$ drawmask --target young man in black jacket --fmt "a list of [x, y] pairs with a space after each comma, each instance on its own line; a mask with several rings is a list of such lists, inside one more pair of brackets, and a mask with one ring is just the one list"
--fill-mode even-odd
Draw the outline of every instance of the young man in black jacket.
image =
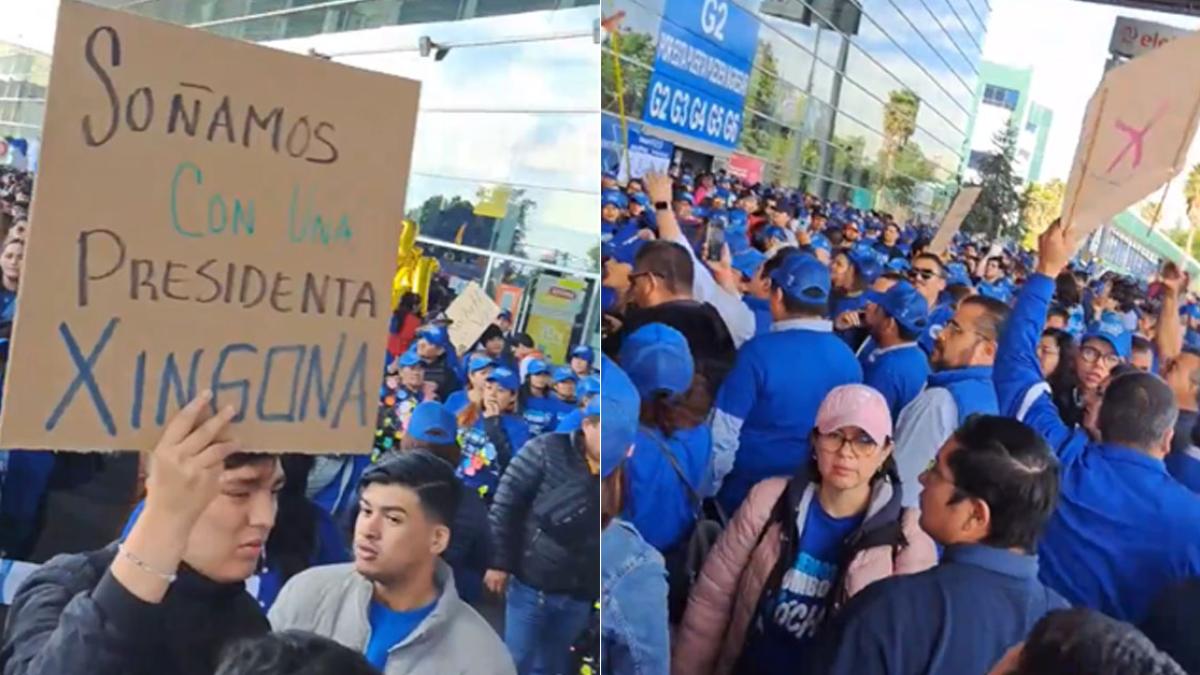
[[491, 508], [492, 564], [484, 579], [485, 586], [494, 593], [507, 592], [505, 641], [520, 673], [566, 673], [571, 645], [587, 626], [592, 606], [599, 594], [599, 506], [600, 396], [588, 404], [581, 430], [570, 434], [550, 433], [534, 438], [517, 454], [502, 477]]
[[236, 640], [266, 634], [270, 627], [256, 601], [245, 591], [244, 582], [255, 571], [276, 516], [276, 497], [284, 476], [277, 457], [243, 453], [226, 432], [235, 412], [229, 405], [212, 418], [208, 414], [212, 393], [204, 392], [170, 421], [151, 457], [145, 509], [125, 540], [95, 552], [58, 556], [29, 577], [18, 592], [9, 613], [0, 660], [2, 675], [210, 675], [216, 669], [222, 649]]

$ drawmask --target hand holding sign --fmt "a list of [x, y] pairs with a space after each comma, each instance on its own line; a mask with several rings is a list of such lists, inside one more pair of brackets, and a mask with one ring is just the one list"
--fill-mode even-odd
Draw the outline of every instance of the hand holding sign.
[[1200, 34], [1190, 34], [1109, 71], [1100, 84], [1087, 109], [1073, 167], [1064, 196], [1064, 220], [1076, 232], [1075, 241], [1079, 242], [1113, 216], [1145, 196], [1179, 173], [1195, 132], [1200, 106], [1200, 70], [1193, 67], [1200, 55]]
[[1077, 228], [1063, 226], [1061, 220], [1056, 220], [1039, 236], [1037, 272], [1053, 278], [1057, 276], [1067, 265], [1077, 245]]

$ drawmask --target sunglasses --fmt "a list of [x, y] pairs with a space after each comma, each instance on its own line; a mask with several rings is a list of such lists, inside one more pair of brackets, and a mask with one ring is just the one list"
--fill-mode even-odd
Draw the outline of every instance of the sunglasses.
[[942, 276], [939, 272], [933, 270], [918, 268], [912, 268], [908, 274], [911, 279], [915, 279], [919, 278], [926, 281]]

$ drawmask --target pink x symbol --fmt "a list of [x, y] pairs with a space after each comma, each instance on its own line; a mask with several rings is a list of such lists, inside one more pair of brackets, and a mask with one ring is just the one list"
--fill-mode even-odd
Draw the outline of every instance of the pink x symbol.
[[1135, 169], [1141, 164], [1144, 139], [1148, 132], [1167, 110], [1168, 104], [1164, 101], [1143, 128], [1139, 129], [1135, 128], [1118, 119], [1115, 123], [1117, 130], [1128, 135], [1129, 139], [1126, 144], [1106, 169], [1106, 173], [1111, 173], [1131, 149], [1133, 156], [1130, 168]]

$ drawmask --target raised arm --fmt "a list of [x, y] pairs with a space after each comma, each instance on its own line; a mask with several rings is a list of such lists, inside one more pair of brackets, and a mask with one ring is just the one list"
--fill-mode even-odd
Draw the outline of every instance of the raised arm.
[[1174, 263], [1167, 262], [1162, 272], [1163, 296], [1157, 323], [1156, 346], [1160, 363], [1165, 363], [1167, 359], [1177, 357], [1182, 350], [1183, 332], [1179, 311], [1179, 296], [1185, 284], [1185, 277]]
[[1074, 248], [1074, 237], [1064, 231], [1060, 223], [1056, 220], [1039, 239], [1039, 257], [1035, 275], [1030, 276], [1020, 294], [1000, 339], [993, 373], [993, 382], [996, 390], [1000, 413], [1024, 422], [1040, 433], [1052, 447], [1057, 448], [1072, 434], [1051, 399], [1049, 386], [1043, 379], [1036, 351], [1054, 289], [1054, 279], [1065, 266]]

